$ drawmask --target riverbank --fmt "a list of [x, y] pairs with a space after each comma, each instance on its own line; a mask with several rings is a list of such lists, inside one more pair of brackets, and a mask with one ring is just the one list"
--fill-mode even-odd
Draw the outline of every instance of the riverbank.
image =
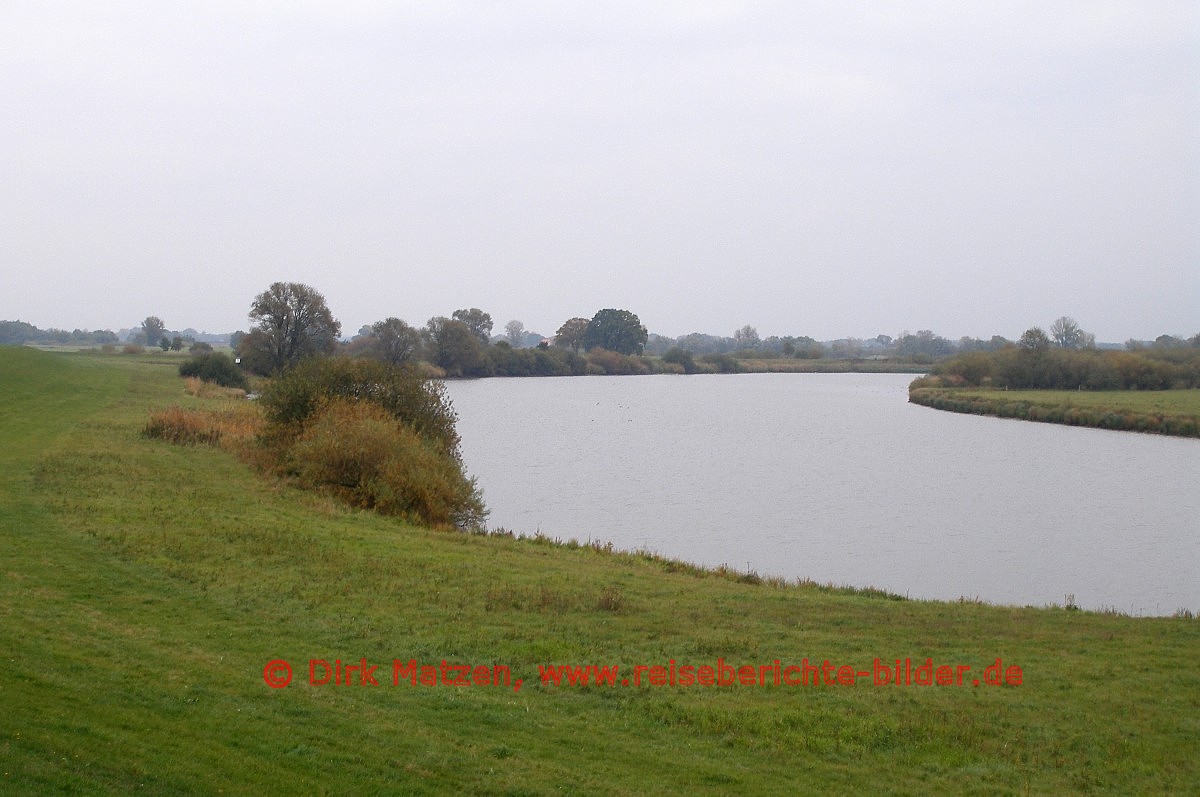
[[[5, 576], [0, 582], [0, 674], [1, 791], [15, 793], [438, 793], [749, 794], [810, 792], [1015, 793], [1191, 793], [1200, 789], [1194, 718], [1200, 703], [1200, 623], [1188, 613], [1158, 619], [1079, 611], [1071, 603], [1035, 609], [903, 600], [868, 590], [842, 590], [688, 567], [682, 563], [577, 544], [431, 531], [360, 511], [259, 478], [232, 456], [208, 447], [179, 447], [141, 437], [149, 409], [163, 406], [218, 407], [223, 400], [188, 396], [172, 362], [0, 349], [0, 520]], [[546, 665], [619, 667], [614, 684], [582, 686], [576, 670], [542, 682]], [[442, 675], [442, 663], [486, 668], [462, 686], [459, 670]]]
[[1154, 433], [1185, 437], [1200, 437], [1200, 389], [1141, 391], [1121, 390], [1103, 391], [1017, 390], [913, 386], [909, 391], [909, 402], [947, 411], [1114, 430]]

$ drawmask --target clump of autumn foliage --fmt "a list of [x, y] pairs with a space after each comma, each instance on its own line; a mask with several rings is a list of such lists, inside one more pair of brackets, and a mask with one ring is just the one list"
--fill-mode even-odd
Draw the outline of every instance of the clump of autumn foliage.
[[365, 359], [310, 358], [272, 379], [256, 402], [247, 402], [242, 408], [218, 410], [170, 408], [153, 414], [144, 433], [176, 443], [223, 445], [264, 471], [294, 482], [302, 487], [329, 493], [350, 504], [434, 527], [481, 528], [486, 515], [479, 488], [464, 472], [455, 425], [456, 417], [441, 385], [424, 377], [417, 369]]

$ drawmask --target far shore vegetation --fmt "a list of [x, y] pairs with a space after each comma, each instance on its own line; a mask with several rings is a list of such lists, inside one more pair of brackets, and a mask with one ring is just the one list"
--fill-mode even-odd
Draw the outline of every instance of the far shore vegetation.
[[[139, 325], [118, 331], [41, 329], [22, 321], [0, 321], [0, 344], [23, 344], [110, 354], [137, 354], [153, 348], [196, 356], [215, 350], [229, 354], [245, 374], [268, 376], [312, 355], [339, 355], [418, 367], [430, 378], [533, 376], [847, 372], [932, 374], [972, 381], [978, 373], [1011, 381], [1013, 368], [996, 367], [1016, 349], [1098, 350], [1094, 337], [1066, 315], [1056, 320], [1048, 333], [1035, 326], [1014, 342], [1003, 337], [947, 339], [930, 330], [821, 341], [805, 335], [762, 336], [748, 324], [725, 336], [697, 332], [675, 338], [648, 332], [636, 314], [622, 309], [604, 308], [592, 316], [567, 319], [552, 336], [530, 331], [518, 320], [510, 321], [495, 335], [492, 315], [478, 308], [463, 308], [415, 327], [394, 316], [363, 326], [353, 335], [346, 334], [318, 291], [304, 284], [280, 282], [255, 297], [248, 317], [256, 324], [248, 331], [219, 334], [170, 330], [159, 316], [147, 316]], [[1188, 338], [1164, 334], [1152, 341], [1127, 340], [1122, 350], [1152, 364], [1130, 381], [1126, 376], [1135, 367], [1112, 358], [1113, 367], [1066, 379], [1090, 389], [1110, 389], [1180, 381], [1174, 373], [1162, 376], [1161, 363], [1185, 360], [1200, 348], [1200, 333]], [[192, 368], [225, 368], [222, 384], [235, 382], [222, 360], [193, 364]], [[1007, 387], [1047, 387], [1020, 378]]]
[[[1002, 337], [946, 339], [929, 330], [822, 342], [806, 336], [761, 337], [749, 324], [726, 336], [693, 333], [676, 339], [649, 333], [635, 313], [613, 307], [566, 320], [552, 337], [527, 330], [519, 320], [506, 323], [503, 334], [494, 334], [492, 315], [478, 308], [462, 308], [417, 328], [394, 316], [362, 327], [348, 338], [319, 292], [305, 284], [277, 282], [253, 299], [248, 315], [253, 327], [224, 336], [172, 331], [155, 315], [119, 335], [107, 330], [41, 330], [25, 322], [0, 322], [0, 343], [20, 343], [106, 354], [141, 354], [149, 349], [186, 359], [179, 372], [208, 385], [254, 392], [270, 379], [313, 357], [372, 362], [412, 371], [427, 379], [608, 375], [778, 373], [922, 373], [910, 386], [911, 402], [945, 410], [1112, 429], [1200, 437], [1200, 413], [1195, 396], [1200, 392], [1200, 333], [1188, 338], [1164, 334], [1152, 341], [1128, 340], [1123, 347], [1098, 346], [1093, 335], [1068, 316], [1059, 317], [1047, 330], [1032, 326], [1015, 342]], [[1125, 395], [1128, 391], [1179, 392], [1177, 399], [1153, 402]]]
[[1129, 346], [1126, 351], [1098, 350], [1090, 346], [1058, 346], [1037, 327], [1026, 332], [1019, 343], [989, 352], [968, 352], [934, 363], [928, 375], [915, 380], [910, 386], [910, 402], [951, 411], [1119, 430], [1139, 431], [1191, 437], [1200, 436], [1200, 344], [1172, 339], [1150, 346]]

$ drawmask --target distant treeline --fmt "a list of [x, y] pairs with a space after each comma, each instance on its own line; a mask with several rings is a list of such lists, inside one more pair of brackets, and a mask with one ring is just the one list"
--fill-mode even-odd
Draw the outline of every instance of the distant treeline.
[[1058, 348], [1048, 345], [1031, 345], [1023, 337], [1021, 345], [1011, 345], [993, 352], [968, 352], [933, 364], [929, 376], [914, 383], [914, 387], [992, 386], [1015, 389], [1100, 390], [1157, 390], [1200, 387], [1200, 339], [1171, 346], [1136, 347], [1126, 351]]
[[[519, 320], [508, 321], [503, 335], [493, 335], [493, 317], [479, 308], [460, 309], [417, 328], [394, 316], [363, 327], [347, 342], [320, 292], [300, 283], [275, 283], [252, 302], [250, 317], [256, 326], [227, 336], [242, 369], [261, 375], [275, 374], [309, 356], [337, 354], [372, 358], [395, 364], [420, 362], [431, 375], [449, 377], [524, 376], [822, 370], [877, 368], [894, 370], [928, 366], [948, 383], [1098, 389], [1138, 388], [1149, 389], [1196, 384], [1195, 350], [1200, 350], [1200, 334], [1188, 339], [1163, 334], [1153, 342], [1126, 341], [1125, 352], [1112, 348], [1100, 352], [1093, 336], [1068, 317], [1060, 317], [1045, 331], [1037, 327], [1027, 330], [1016, 343], [996, 334], [988, 339], [965, 337], [953, 341], [928, 330], [820, 342], [808, 336], [761, 337], [749, 324], [724, 337], [696, 332], [676, 338], [648, 333], [636, 314], [624, 309], [603, 308], [590, 318], [568, 318], [551, 337], [528, 331]], [[112, 331], [40, 330], [27, 322], [0, 322], [0, 343], [39, 343], [110, 346], [119, 340]], [[138, 328], [128, 331], [128, 343], [178, 350], [191, 343], [193, 354], [208, 340], [224, 343], [223, 336], [169, 332], [160, 318], [149, 315]]]
[[67, 345], [93, 345], [114, 344], [118, 342], [118, 336], [110, 330], [100, 330], [92, 331], [77, 329], [70, 331], [52, 328], [43, 330], [31, 324], [19, 321], [0, 321], [0, 344], [11, 345], [20, 345], [28, 343]]
[[[486, 344], [465, 336], [449, 342], [444, 334], [439, 338], [429, 338], [418, 344], [408, 359], [392, 360], [397, 363], [421, 361], [432, 376], [452, 378], [607, 375], [640, 375], [660, 373], [733, 373], [741, 370], [740, 364], [731, 355], [706, 355], [696, 358], [675, 348], [660, 358], [627, 354], [599, 347], [584, 351], [545, 344], [530, 348], [514, 348], [504, 340]], [[347, 356], [389, 360], [377, 337], [365, 336], [339, 347], [338, 353]], [[265, 372], [265, 364], [251, 361], [250, 369], [260, 373]]]

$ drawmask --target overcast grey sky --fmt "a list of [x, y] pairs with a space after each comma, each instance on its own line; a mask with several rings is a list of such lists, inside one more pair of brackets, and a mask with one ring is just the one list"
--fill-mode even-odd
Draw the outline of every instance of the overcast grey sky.
[[636, 312], [651, 332], [728, 334], [749, 323], [762, 335], [867, 336], [928, 328], [948, 337], [1006, 335], [1070, 314], [1102, 342], [1200, 332], [1200, 4], [1192, 0], [984, 2], [492, 2], [4, 0], [0, 22], [0, 318], [50, 326], [118, 329], [158, 314], [170, 328], [244, 329], [251, 299], [275, 280], [306, 282], [321, 291], [346, 332], [391, 315], [415, 324], [469, 306], [549, 335], [567, 318], [614, 306]]

